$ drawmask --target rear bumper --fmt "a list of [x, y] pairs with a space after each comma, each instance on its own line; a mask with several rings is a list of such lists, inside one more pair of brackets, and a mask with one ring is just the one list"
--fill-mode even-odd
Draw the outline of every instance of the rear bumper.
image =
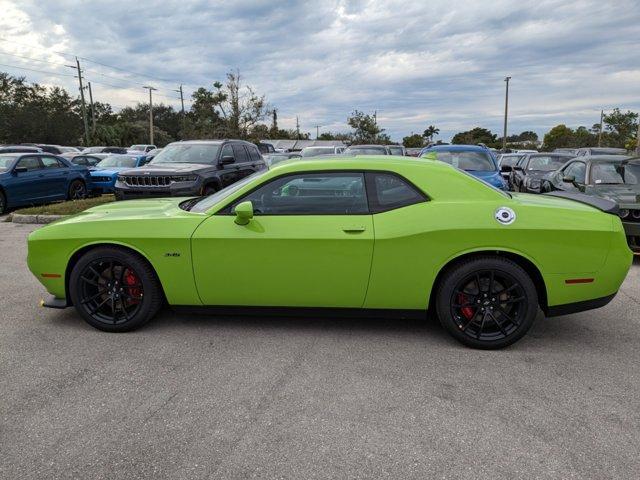
[[603, 297], [589, 300], [547, 307], [545, 313], [547, 317], [551, 317], [565, 315], [600, 308], [608, 304], [616, 296], [617, 292], [616, 293]]

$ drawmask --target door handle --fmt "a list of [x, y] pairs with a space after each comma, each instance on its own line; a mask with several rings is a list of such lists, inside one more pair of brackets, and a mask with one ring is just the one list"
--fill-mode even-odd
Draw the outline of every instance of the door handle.
[[367, 228], [363, 225], [355, 225], [353, 226], [349, 226], [343, 227], [343, 231], [346, 233], [355, 233], [364, 232]]

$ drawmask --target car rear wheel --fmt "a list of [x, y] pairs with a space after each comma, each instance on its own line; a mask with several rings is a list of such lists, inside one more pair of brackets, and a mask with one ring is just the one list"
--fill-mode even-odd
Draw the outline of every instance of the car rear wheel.
[[523, 337], [533, 324], [538, 310], [537, 291], [531, 279], [524, 269], [510, 260], [500, 257], [487, 256], [468, 260], [458, 264], [446, 272], [440, 283], [436, 299], [436, 308], [440, 322], [455, 339], [468, 346], [485, 349], [496, 349], [510, 345]]
[[0, 214], [3, 214], [6, 210], [7, 209], [6, 200], [4, 193], [1, 191], [0, 192]]
[[86, 184], [81, 180], [73, 180], [69, 186], [68, 195], [67, 195], [69, 200], [77, 200], [86, 198], [87, 194]]
[[112, 332], [121, 332], [133, 330], [143, 325], [156, 315], [162, 305], [163, 299], [160, 284], [151, 266], [139, 255], [122, 249], [107, 247], [101, 247], [90, 251], [80, 258], [72, 270], [69, 283], [70, 297], [76, 309], [89, 324], [101, 330]]

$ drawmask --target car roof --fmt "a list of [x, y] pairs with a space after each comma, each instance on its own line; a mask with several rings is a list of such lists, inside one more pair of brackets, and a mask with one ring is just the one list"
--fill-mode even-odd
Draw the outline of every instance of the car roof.
[[432, 150], [455, 151], [472, 151], [485, 152], [490, 153], [489, 149], [485, 147], [477, 145], [470, 145], [460, 144], [458, 145], [433, 145], [424, 149], [427, 150]]
[[356, 145], [351, 145], [348, 147], [346, 148], [369, 148], [373, 147], [384, 148], [388, 147], [386, 145], [372, 144], [360, 144]]
[[204, 144], [219, 145], [226, 142], [238, 142], [253, 145], [255, 146], [255, 144], [244, 140], [236, 139], [206, 139], [202, 140], [189, 140], [172, 142], [168, 145], [181, 144]]
[[625, 155], [591, 155], [593, 156], [579, 157], [575, 157], [575, 158], [589, 162], [595, 163], [600, 162], [610, 162], [614, 161], [619, 162], [626, 161], [635, 158], [637, 158]]
[[525, 156], [532, 157], [530, 158], [541, 156], [554, 156], [570, 158], [574, 158], [577, 157], [573, 154], [565, 152], [539, 152], [535, 153], [524, 153], [519, 155]]

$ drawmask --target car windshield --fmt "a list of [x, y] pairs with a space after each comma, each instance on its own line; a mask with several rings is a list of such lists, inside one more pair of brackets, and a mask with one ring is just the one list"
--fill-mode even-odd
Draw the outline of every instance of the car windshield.
[[146, 145], [133, 145], [129, 148], [132, 150], [140, 151], [144, 151], [146, 147]]
[[346, 151], [351, 152], [357, 155], [386, 155], [386, 149], [383, 147], [349, 147]]
[[402, 147], [398, 146], [390, 146], [388, 147], [392, 154], [397, 155], [403, 155], [403, 151]]
[[496, 169], [489, 153], [470, 151], [435, 151], [437, 159], [462, 170], [477, 171], [495, 171]]
[[501, 156], [500, 159], [500, 165], [503, 166], [512, 166], [516, 164], [519, 159], [520, 161], [521, 156]]
[[217, 158], [220, 147], [218, 144], [176, 144], [165, 147], [149, 164], [170, 163], [195, 163], [210, 164], [214, 163]]
[[554, 156], [537, 156], [530, 158], [530, 159], [526, 170], [533, 171], [552, 171], [556, 170], [560, 168], [567, 162], [569, 158], [560, 157]]
[[593, 163], [591, 167], [591, 183], [596, 185], [603, 184], [621, 184], [638, 185], [640, 182], [640, 164], [634, 163], [606, 162], [608, 163]]
[[304, 158], [318, 156], [323, 155], [334, 154], [334, 148], [330, 147], [306, 147], [301, 152], [301, 156]]
[[98, 168], [112, 167], [127, 168], [131, 168], [136, 167], [137, 161], [135, 157], [115, 155], [105, 158], [97, 164]]
[[215, 193], [204, 198], [190, 208], [190, 211], [200, 213], [206, 212], [210, 208], [217, 203], [231, 195], [249, 183], [267, 173], [268, 170], [262, 170], [248, 176], [241, 180], [222, 189]]
[[8, 155], [0, 155], [0, 170], [7, 170], [12, 165], [13, 161], [17, 158], [16, 156]]

